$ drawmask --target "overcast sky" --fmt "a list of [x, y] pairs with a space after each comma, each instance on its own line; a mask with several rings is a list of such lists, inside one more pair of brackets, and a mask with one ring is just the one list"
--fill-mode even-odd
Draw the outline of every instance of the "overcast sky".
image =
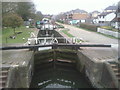
[[80, 9], [86, 10], [87, 12], [91, 12], [95, 10], [97, 10], [101, 12], [102, 10], [111, 5], [119, 3], [117, 2], [120, 1], [120, 0], [31, 0], [35, 3], [37, 11], [40, 11], [44, 14], [59, 14], [60, 12], [64, 12], [72, 10], [79, 8]]

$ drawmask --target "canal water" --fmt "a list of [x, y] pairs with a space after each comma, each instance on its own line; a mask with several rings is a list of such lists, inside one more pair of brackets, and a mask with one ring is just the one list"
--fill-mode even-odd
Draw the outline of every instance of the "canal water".
[[[65, 60], [61, 61], [56, 60], [51, 59], [47, 60], [47, 62], [43, 62], [39, 63], [38, 62], [36, 63], [35, 61], [35, 68], [34, 75], [31, 82], [30, 88], [38, 88], [42, 90], [43, 88], [43, 90], [49, 88], [69, 88], [69, 89], [71, 88], [77, 90], [77, 88], [93, 88], [90, 83], [88, 79], [86, 78], [84, 74], [79, 72], [76, 68], [76, 63], [71, 63], [65, 62], [63, 61]], [[39, 59], [38, 57], [37, 59]]]

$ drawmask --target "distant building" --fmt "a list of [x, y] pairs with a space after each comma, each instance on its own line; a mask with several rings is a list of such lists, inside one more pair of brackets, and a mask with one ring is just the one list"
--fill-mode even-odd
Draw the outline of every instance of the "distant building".
[[104, 12], [99, 15], [98, 16], [98, 24], [101, 26], [110, 26], [110, 22], [116, 17], [116, 14], [114, 13], [108, 12]]
[[70, 11], [71, 14], [76, 13], [85, 14], [89, 13], [87, 11], [79, 9], [77, 9]]
[[89, 17], [88, 14], [85, 14], [75, 13], [73, 14], [72, 15], [72, 19], [75, 20], [84, 20], [88, 18]]
[[74, 9], [76, 10], [72, 10], [70, 11], [65, 13], [66, 15], [66, 19], [65, 20], [70, 24], [74, 24], [83, 23], [87, 21], [85, 20], [89, 17], [88, 12], [84, 11], [86, 10]]
[[120, 1], [118, 4], [118, 8], [116, 12], [116, 16], [111, 22], [111, 26], [113, 26], [115, 28], [120, 30]]
[[117, 8], [117, 6], [110, 6], [106, 8], [105, 8], [103, 12], [116, 12]]
[[93, 19], [93, 23], [100, 26], [110, 26], [111, 25], [111, 21], [116, 17], [116, 14], [115, 13], [117, 9], [117, 6], [110, 6], [106, 8], [105, 8], [103, 12], [98, 15], [98, 17], [96, 17]]
[[94, 11], [92, 12], [91, 13], [91, 17], [94, 18], [98, 17], [99, 14], [100, 16], [100, 12], [98, 11]]
[[81, 23], [85, 23], [86, 21], [89, 16], [88, 14], [82, 13], [84, 14], [79, 13], [76, 13], [72, 14], [72, 19], [75, 23], [76, 20], [76, 24]]

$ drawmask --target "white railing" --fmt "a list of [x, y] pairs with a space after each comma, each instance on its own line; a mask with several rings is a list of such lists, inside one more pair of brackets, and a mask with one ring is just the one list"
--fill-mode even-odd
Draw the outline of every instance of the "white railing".
[[118, 38], [120, 38], [120, 33], [113, 31], [112, 31], [105, 29], [99, 28], [98, 27], [97, 32], [99, 32], [103, 34], [112, 36]]
[[[43, 45], [57, 43], [67, 43], [65, 44], [69, 43], [74, 44], [79, 44], [83, 41], [82, 38], [72, 37], [74, 38], [64, 37], [41, 37], [37, 38], [28, 38], [28, 41], [25, 43], [29, 45], [33, 44], [31, 45], [38, 44], [42, 44]], [[63, 42], [60, 41], [61, 39], [62, 41]]]

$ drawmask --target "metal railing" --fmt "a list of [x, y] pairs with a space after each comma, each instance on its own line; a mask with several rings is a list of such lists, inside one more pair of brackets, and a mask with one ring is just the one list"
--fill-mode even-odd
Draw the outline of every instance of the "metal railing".
[[62, 43], [68, 44], [66, 43], [75, 44], [79, 44], [84, 41], [80, 38], [74, 37], [73, 38], [67, 37], [40, 37], [38, 38], [28, 38], [28, 40], [26, 44], [30, 45], [33, 44], [31, 45], [36, 44], [43, 44], [41, 45], [49, 44], [58, 43], [56, 44], [61, 43], [60, 40], [64, 41]]

